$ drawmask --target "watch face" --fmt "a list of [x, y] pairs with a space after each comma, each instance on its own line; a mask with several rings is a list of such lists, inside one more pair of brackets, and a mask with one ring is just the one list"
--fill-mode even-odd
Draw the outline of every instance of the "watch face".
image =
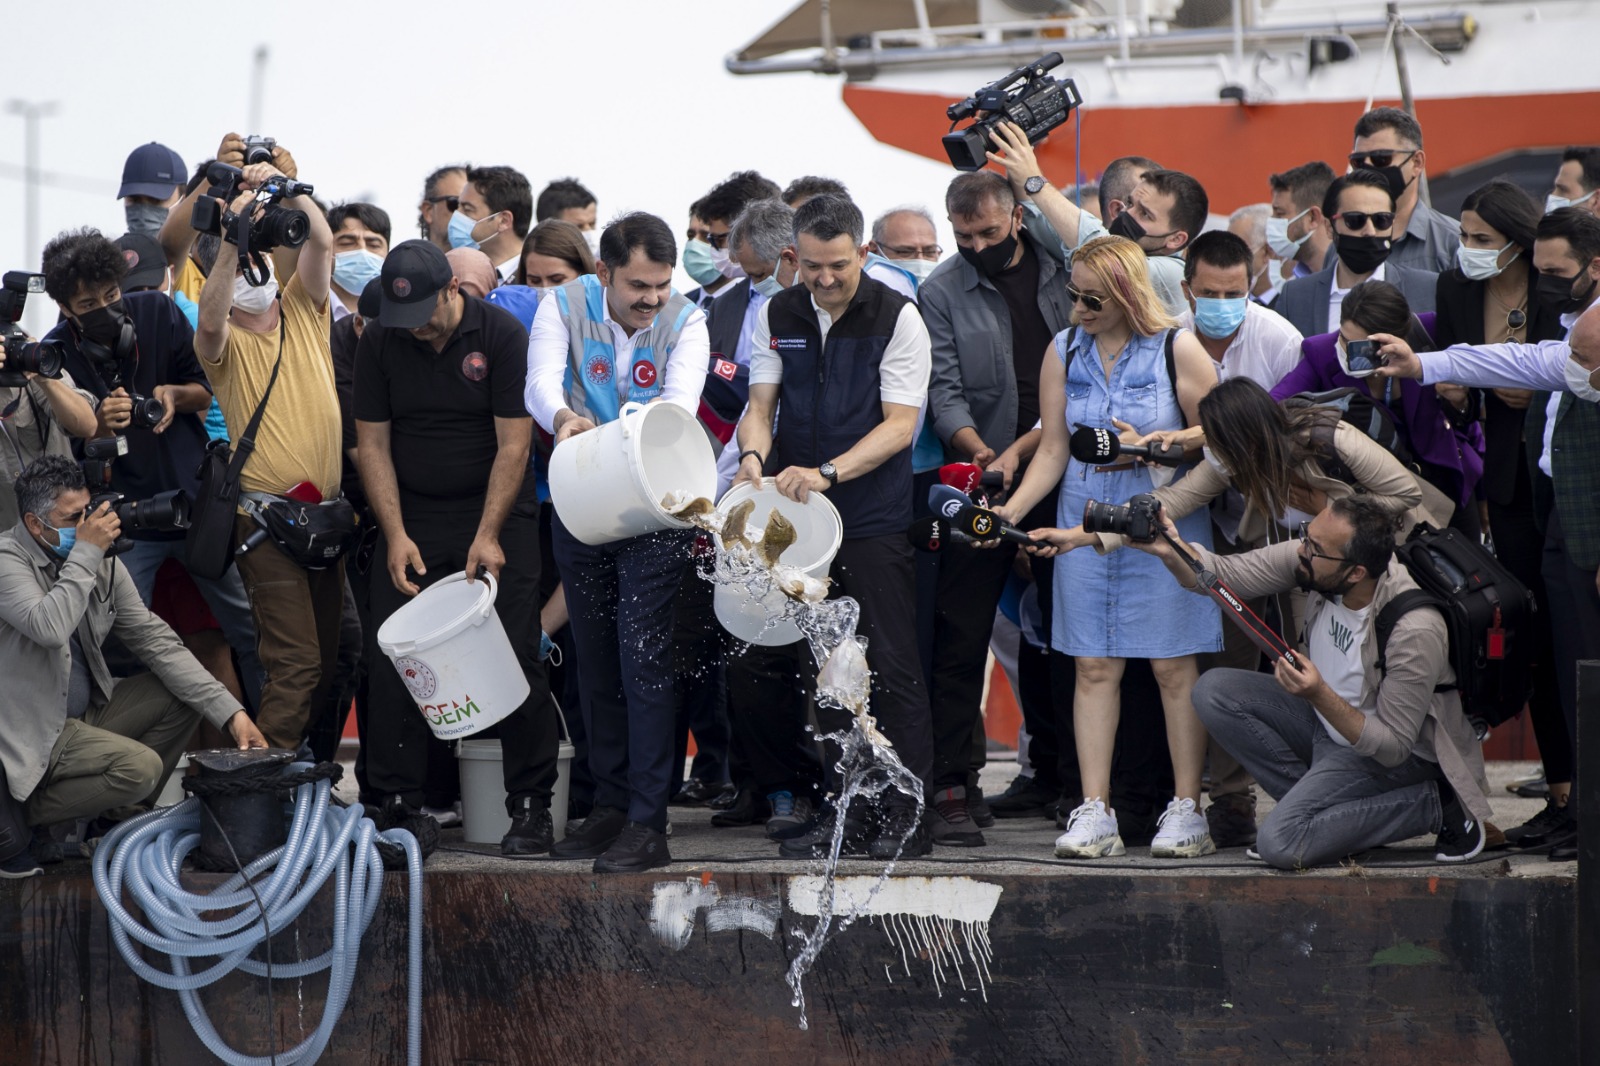
[[1045, 179], [1040, 176], [1035, 176], [1028, 179], [1025, 183], [1025, 190], [1030, 194], [1039, 192], [1045, 186]]

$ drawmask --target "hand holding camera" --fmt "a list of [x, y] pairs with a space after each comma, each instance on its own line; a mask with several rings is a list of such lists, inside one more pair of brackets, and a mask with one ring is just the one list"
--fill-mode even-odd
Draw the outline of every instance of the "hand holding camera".
[[77, 536], [80, 541], [87, 542], [107, 553], [120, 538], [122, 525], [120, 516], [109, 500], [104, 500], [96, 506], [92, 504], [79, 524]]
[[1025, 183], [1031, 178], [1044, 176], [1038, 160], [1025, 132], [1012, 121], [999, 121], [994, 127], [993, 138], [995, 149], [987, 152], [988, 161], [1002, 167], [1015, 195], [1020, 199], [1029, 198]]
[[[1420, 381], [1424, 372], [1421, 361], [1405, 340], [1388, 334], [1376, 333], [1367, 338], [1373, 349], [1372, 354], [1377, 364], [1369, 373], [1381, 378], [1407, 378]], [[1353, 367], [1357, 357], [1353, 354], [1349, 356]]]

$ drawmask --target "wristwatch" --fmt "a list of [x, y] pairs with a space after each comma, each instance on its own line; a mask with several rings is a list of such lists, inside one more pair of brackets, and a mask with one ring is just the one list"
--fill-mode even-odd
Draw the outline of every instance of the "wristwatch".
[[1024, 188], [1026, 193], [1031, 196], [1037, 194], [1046, 186], [1047, 182], [1043, 176], [1039, 175], [1035, 175], [1027, 179], [1024, 184]]
[[819, 468], [819, 473], [829, 482], [830, 486], [836, 486], [838, 477], [836, 468], [832, 460], [821, 464]]

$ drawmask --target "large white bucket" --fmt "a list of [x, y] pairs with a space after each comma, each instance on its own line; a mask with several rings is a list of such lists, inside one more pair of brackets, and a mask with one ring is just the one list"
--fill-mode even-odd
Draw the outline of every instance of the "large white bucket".
[[[506, 793], [503, 775], [503, 751], [501, 741], [492, 739], [466, 739], [457, 743], [457, 755], [460, 771], [463, 837], [469, 843], [498, 844], [510, 827], [511, 821], [505, 810]], [[571, 778], [571, 764], [576, 750], [567, 735], [563, 719], [563, 735], [558, 748], [557, 776], [551, 800], [554, 840], [564, 839]]]
[[380, 628], [376, 640], [385, 654], [389, 656], [436, 738], [454, 740], [491, 726], [517, 709], [532, 691], [494, 608], [498, 587], [492, 575], [468, 585], [465, 571], [445, 578], [427, 588], [393, 614]]
[[670, 402], [646, 404], [624, 403], [618, 418], [570, 438], [555, 447], [549, 462], [549, 483], [552, 501], [563, 524], [579, 541], [591, 545], [605, 544], [664, 529], [689, 527], [689, 523], [673, 518], [659, 506], [663, 496], [678, 491], [713, 499], [717, 486], [716, 458], [706, 433], [692, 415]]
[[[779, 493], [772, 478], [764, 478], [759, 488], [747, 482], [730, 489], [720, 502], [717, 509], [724, 514], [747, 499], [754, 499], [754, 508], [749, 519], [750, 526], [763, 527], [773, 507], [795, 526], [796, 540], [779, 558], [780, 565], [794, 567], [819, 580], [828, 576], [831, 563], [842, 542], [842, 522], [834, 505], [821, 493], [811, 492], [803, 505]], [[781, 646], [801, 639], [802, 634], [791, 621], [768, 622], [782, 611], [786, 596], [775, 588], [759, 601], [742, 587], [718, 584], [714, 592], [714, 612], [725, 629], [743, 641], [768, 646]]]

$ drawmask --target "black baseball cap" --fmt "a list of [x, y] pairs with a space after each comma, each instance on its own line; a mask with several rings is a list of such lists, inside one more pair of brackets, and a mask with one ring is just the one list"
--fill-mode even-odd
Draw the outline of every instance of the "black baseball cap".
[[121, 288], [125, 291], [132, 291], [157, 288], [164, 282], [167, 265], [167, 260], [163, 249], [157, 241], [145, 234], [128, 233], [116, 240], [128, 270], [121, 281]]
[[454, 274], [444, 252], [428, 241], [412, 238], [391, 249], [384, 261], [380, 276], [381, 299], [377, 322], [385, 328], [415, 329], [425, 324], [432, 315], [438, 293], [448, 286]]
[[357, 312], [364, 320], [376, 320], [379, 316], [382, 298], [383, 286], [383, 281], [381, 277], [370, 280], [358, 297]]

